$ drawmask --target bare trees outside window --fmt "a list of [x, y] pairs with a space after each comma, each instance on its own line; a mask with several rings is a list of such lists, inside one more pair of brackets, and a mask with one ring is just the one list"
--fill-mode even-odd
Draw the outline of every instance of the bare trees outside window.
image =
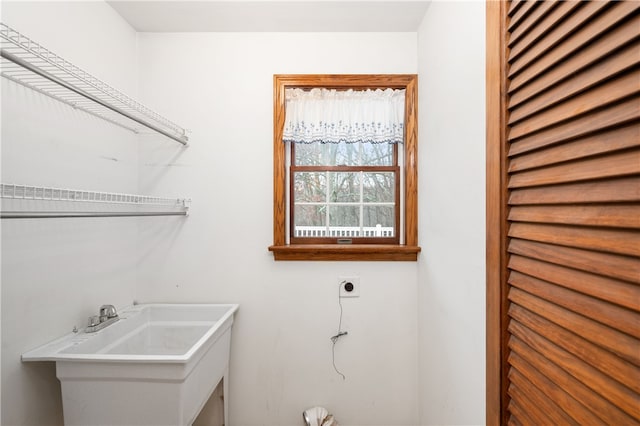
[[309, 238], [336, 238], [394, 240], [397, 236], [399, 171], [396, 145], [388, 143], [340, 143], [295, 144], [292, 148], [291, 182], [292, 216], [292, 239]]

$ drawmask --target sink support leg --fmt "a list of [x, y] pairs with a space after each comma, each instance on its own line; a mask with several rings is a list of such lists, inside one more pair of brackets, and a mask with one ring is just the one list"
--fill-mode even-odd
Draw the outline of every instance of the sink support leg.
[[228, 419], [229, 411], [228, 405], [229, 397], [229, 382], [228, 378], [229, 370], [228, 365], [224, 372], [223, 377], [223, 405], [224, 421], [224, 425], [227, 426], [229, 425]]

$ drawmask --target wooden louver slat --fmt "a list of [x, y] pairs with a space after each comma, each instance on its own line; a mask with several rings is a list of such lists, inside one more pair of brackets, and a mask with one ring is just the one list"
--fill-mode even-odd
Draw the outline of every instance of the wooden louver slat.
[[512, 207], [509, 214], [508, 219], [515, 222], [524, 222], [547, 223], [563, 224], [587, 226], [586, 225], [607, 227], [626, 228], [640, 228], [640, 206], [621, 204], [611, 204], [604, 206], [592, 205], [580, 206], [582, 205], [560, 206], [549, 205], [541, 206], [530, 206]]
[[636, 202], [640, 201], [640, 177], [634, 176], [624, 178], [563, 184], [520, 189], [509, 191], [509, 205], [565, 204], [574, 203]]
[[624, 230], [614, 230], [584, 227], [570, 227], [554, 225], [523, 223], [511, 223], [508, 236], [514, 238], [518, 238], [567, 246], [632, 256], [640, 256], [640, 233], [635, 232], [631, 233]]
[[510, 2], [510, 6], [508, 11], [508, 15], [511, 16], [515, 13], [515, 11], [525, 3], [525, 0], [514, 0]]

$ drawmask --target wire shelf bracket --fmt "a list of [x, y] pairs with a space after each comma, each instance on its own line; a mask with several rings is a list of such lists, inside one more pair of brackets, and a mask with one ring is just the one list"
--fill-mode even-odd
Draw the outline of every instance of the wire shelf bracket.
[[[92, 208], [85, 210], [5, 210], [4, 205], [0, 213], [0, 219], [51, 218], [78, 217], [119, 217], [142, 216], [188, 216], [191, 199], [157, 197], [118, 193], [113, 193], [35, 186], [1, 183], [0, 188], [0, 198], [17, 200], [30, 203], [37, 202], [54, 202], [55, 207], [67, 206], [67, 203], [84, 203]], [[95, 209], [99, 206], [113, 205], [118, 206], [120, 210]]]
[[0, 23], [0, 54], [2, 58], [1, 69], [2, 76], [74, 107], [138, 133], [144, 128], [150, 129], [184, 145], [188, 143], [186, 130], [86, 72], [3, 23]]

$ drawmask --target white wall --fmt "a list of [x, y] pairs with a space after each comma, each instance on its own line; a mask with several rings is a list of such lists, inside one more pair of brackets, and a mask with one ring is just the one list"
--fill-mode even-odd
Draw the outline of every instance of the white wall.
[[484, 69], [485, 51], [484, 2], [450, 2], [436, 1], [430, 5], [419, 30], [418, 43], [420, 106], [419, 124], [420, 204], [419, 238], [423, 249], [419, 264], [418, 281], [420, 368], [420, 420], [423, 425], [460, 425], [483, 424], [485, 420], [485, 173], [485, 118]]
[[[131, 304], [135, 293], [137, 254], [137, 219], [116, 218], [112, 219], [51, 219], [2, 221], [2, 268], [1, 275], [2, 297], [2, 425], [41, 425], [62, 423], [60, 388], [53, 363], [20, 363], [21, 353], [70, 332], [74, 326], [83, 327], [88, 316], [96, 313], [100, 304], [109, 303], [119, 306]], [[137, 137], [132, 133], [85, 114], [2, 78], [1, 152], [2, 156], [1, 182], [131, 193], [137, 193]], [[137, 90], [136, 33], [104, 2], [36, 3], [2, 1], [1, 21], [134, 97]]]
[[[190, 147], [182, 149], [172, 144], [147, 146], [140, 154], [141, 186], [143, 192], [181, 194], [193, 197], [192, 212], [179, 230], [164, 227], [163, 221], [145, 221], [141, 228], [141, 254], [138, 298], [143, 302], [163, 301], [184, 302], [236, 302], [241, 304], [233, 330], [230, 393], [230, 424], [235, 425], [302, 425], [301, 411], [317, 404], [327, 407], [343, 425], [416, 425], [418, 421], [416, 262], [275, 262], [267, 248], [272, 242], [272, 143], [273, 73], [417, 73], [416, 33], [309, 34], [305, 33], [202, 33], [198, 34], [140, 34], [141, 98], [149, 103], [161, 105], [168, 115], [192, 130]], [[361, 276], [361, 298], [344, 300], [343, 328], [349, 332], [336, 346], [336, 363], [346, 376], [345, 382], [333, 370], [329, 336], [335, 335], [338, 323], [338, 275], [353, 274]]]

